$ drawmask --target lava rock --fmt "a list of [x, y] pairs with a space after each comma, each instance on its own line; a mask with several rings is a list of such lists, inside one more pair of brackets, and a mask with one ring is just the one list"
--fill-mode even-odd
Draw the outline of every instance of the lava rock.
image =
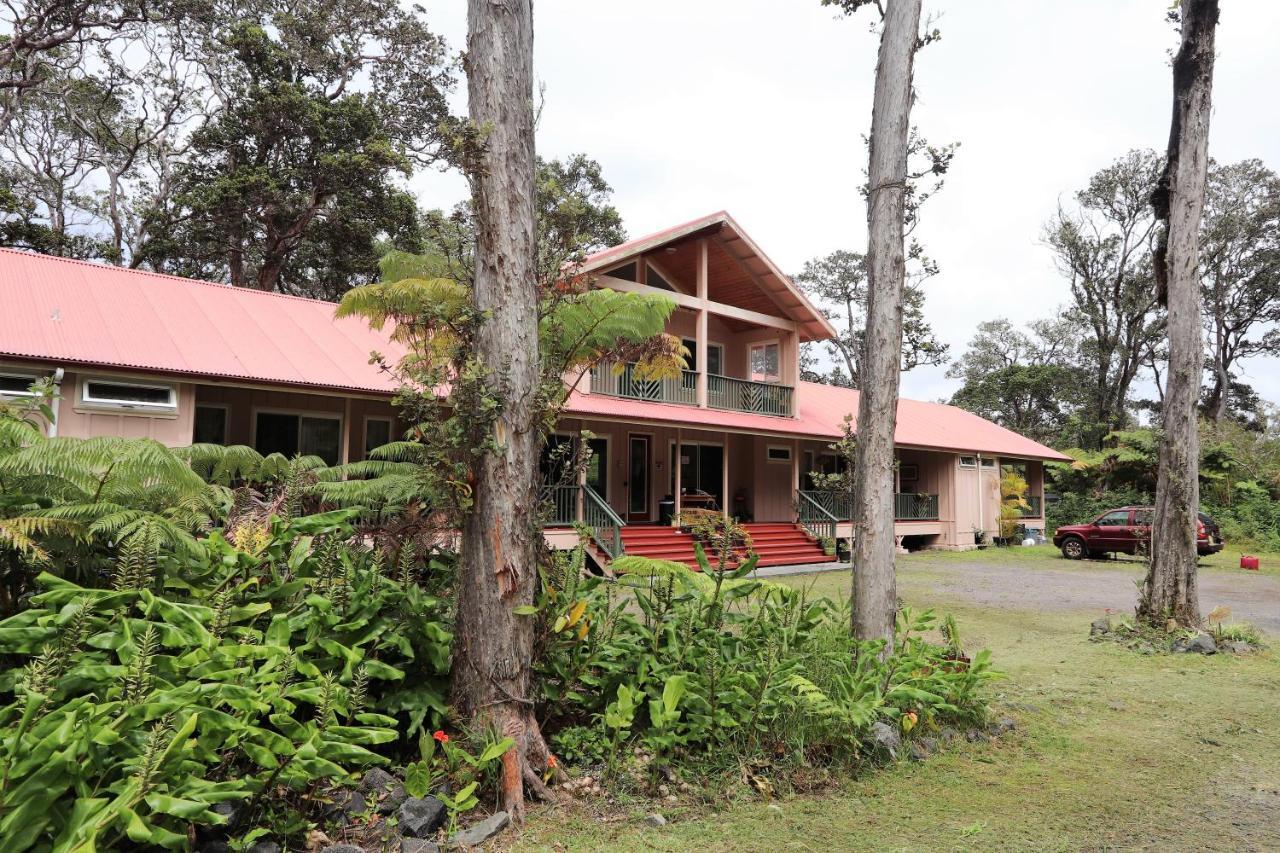
[[1101, 636], [1110, 633], [1112, 626], [1109, 618], [1104, 618], [1106, 617], [1092, 621], [1090, 629], [1090, 636]]
[[393, 813], [406, 801], [407, 795], [403, 783], [393, 775], [380, 768], [373, 768], [365, 773], [360, 784], [360, 790], [376, 802], [376, 808], [379, 813], [386, 815]]
[[439, 845], [432, 841], [421, 839], [402, 838], [400, 842], [400, 853], [439, 853], [440, 849]]
[[434, 797], [405, 799], [398, 810], [399, 828], [402, 834], [411, 838], [425, 839], [431, 837], [444, 822], [446, 817], [446, 807], [440, 800]]
[[930, 754], [928, 750], [923, 747], [919, 741], [912, 741], [909, 745], [909, 756], [911, 760], [919, 762], [927, 760]]
[[361, 847], [351, 844], [341, 843], [328, 846], [321, 849], [320, 853], [366, 853], [365, 849]]
[[948, 727], [941, 730], [940, 735], [942, 742], [948, 744], [958, 739], [960, 736], [959, 732], [953, 728]]
[[919, 745], [930, 754], [937, 752], [939, 748], [939, 743], [937, 739], [930, 737], [921, 737], [918, 741]]
[[279, 844], [269, 841], [256, 842], [256, 843], [249, 847], [247, 853], [281, 853], [281, 848]]
[[348, 819], [365, 814], [369, 811], [369, 804], [364, 795], [358, 790], [343, 789], [334, 793], [332, 805], [327, 809], [328, 814], [335, 819]]
[[1188, 645], [1187, 651], [1208, 655], [1216, 654], [1218, 650], [1216, 643], [1211, 635], [1203, 633], [1193, 638]]
[[883, 722], [877, 722], [872, 725], [871, 730], [872, 741], [877, 748], [887, 751], [891, 757], [896, 757], [897, 751], [901, 746], [901, 738], [897, 730]]
[[976, 729], [970, 729], [966, 731], [964, 736], [967, 741], [973, 743], [982, 740], [982, 734]]
[[1016, 729], [1017, 725], [1015, 720], [1010, 717], [1003, 717], [998, 720], [991, 723], [989, 729], [991, 734], [997, 736], [1003, 735]]
[[499, 811], [491, 816], [450, 837], [448, 842], [450, 846], [467, 847], [475, 847], [484, 843], [496, 835], [510, 823], [510, 818], [507, 812]]
[[1225, 644], [1225, 650], [1236, 654], [1246, 654], [1252, 651], [1253, 647], [1249, 643], [1242, 641], [1233, 641]]
[[658, 813], [653, 813], [645, 816], [644, 823], [648, 826], [656, 828], [666, 826], [668, 822], [664, 816]]

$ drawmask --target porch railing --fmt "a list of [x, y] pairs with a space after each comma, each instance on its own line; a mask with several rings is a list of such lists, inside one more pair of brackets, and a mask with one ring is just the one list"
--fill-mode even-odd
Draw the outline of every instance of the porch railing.
[[697, 372], [683, 370], [679, 378], [654, 379], [641, 376], [634, 363], [625, 363], [620, 366], [612, 361], [595, 366], [591, 372], [591, 391], [595, 393], [630, 399], [688, 405], [697, 405]]
[[542, 499], [544, 504], [549, 506], [549, 511], [545, 523], [551, 526], [570, 526], [576, 523], [578, 516], [578, 503], [580, 488], [577, 484], [549, 486], [543, 489]]
[[935, 494], [924, 494], [900, 493], [895, 495], [895, 519], [907, 521], [932, 520], [939, 520], [939, 496]]
[[590, 529], [592, 539], [611, 561], [622, 555], [623, 547], [621, 533], [625, 523], [599, 494], [588, 485], [582, 485], [583, 524]]
[[[939, 495], [933, 494], [897, 493], [895, 497], [895, 520], [904, 521], [939, 520]], [[852, 495], [845, 491], [809, 490], [798, 493], [840, 521], [852, 520]]]
[[794, 412], [794, 390], [791, 386], [739, 379], [708, 373], [707, 405], [712, 408], [726, 410], [782, 416], [791, 416]]
[[1029, 506], [1021, 510], [1021, 517], [1026, 518], [1040, 518], [1043, 516], [1042, 511], [1042, 501], [1039, 495], [1028, 496], [1024, 499]]
[[835, 540], [836, 536], [837, 518], [813, 498], [811, 492], [796, 491], [796, 508], [798, 521], [814, 538]]

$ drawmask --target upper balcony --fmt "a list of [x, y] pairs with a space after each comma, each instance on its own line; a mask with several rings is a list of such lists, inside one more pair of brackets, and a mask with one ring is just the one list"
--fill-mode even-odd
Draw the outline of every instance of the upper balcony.
[[581, 383], [579, 390], [621, 398], [792, 418], [798, 409], [799, 351], [801, 342], [828, 339], [835, 330], [786, 275], [780, 272], [726, 213], [718, 213], [596, 254], [586, 261], [583, 272], [594, 277], [595, 285], [628, 292], [663, 293], [678, 305], [667, 326], [667, 333], [680, 337], [690, 354], [687, 367], [679, 378], [656, 380], [641, 375], [631, 364], [603, 364], [591, 372], [589, 387]]

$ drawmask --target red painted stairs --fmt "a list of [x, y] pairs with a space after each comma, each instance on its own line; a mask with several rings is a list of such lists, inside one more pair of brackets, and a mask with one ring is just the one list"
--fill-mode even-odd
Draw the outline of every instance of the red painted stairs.
[[[750, 523], [742, 525], [751, 536], [753, 549], [760, 557], [758, 567], [833, 562], [835, 557], [826, 555], [817, 541], [799, 524], [777, 523]], [[629, 525], [621, 529], [625, 554], [643, 556], [683, 563], [696, 571], [699, 567], [695, 556], [692, 536], [672, 527], [656, 525]], [[745, 556], [745, 549], [738, 549], [739, 558]], [[715, 561], [709, 554], [707, 559]]]

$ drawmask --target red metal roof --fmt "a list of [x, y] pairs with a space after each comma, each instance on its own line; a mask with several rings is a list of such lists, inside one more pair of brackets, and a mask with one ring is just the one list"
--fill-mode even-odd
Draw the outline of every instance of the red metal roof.
[[379, 393], [392, 393], [395, 385], [368, 360], [372, 350], [397, 359], [402, 350], [358, 318], [335, 320], [333, 303], [258, 291], [99, 264], [0, 248], [0, 355], [72, 364], [135, 369], [175, 374]]
[[[332, 389], [391, 395], [396, 385], [368, 359], [376, 350], [394, 361], [404, 350], [358, 318], [335, 320], [332, 303], [0, 248], [0, 357], [292, 386]], [[798, 417], [786, 418], [629, 400], [574, 392], [569, 399], [566, 415], [658, 423], [770, 435], [832, 439], [840, 436], [844, 417], [857, 412], [857, 391], [812, 383], [800, 383]], [[941, 404], [900, 400], [896, 441], [901, 445], [987, 453], [1014, 457], [1067, 460], [1062, 454], [961, 409]]]

